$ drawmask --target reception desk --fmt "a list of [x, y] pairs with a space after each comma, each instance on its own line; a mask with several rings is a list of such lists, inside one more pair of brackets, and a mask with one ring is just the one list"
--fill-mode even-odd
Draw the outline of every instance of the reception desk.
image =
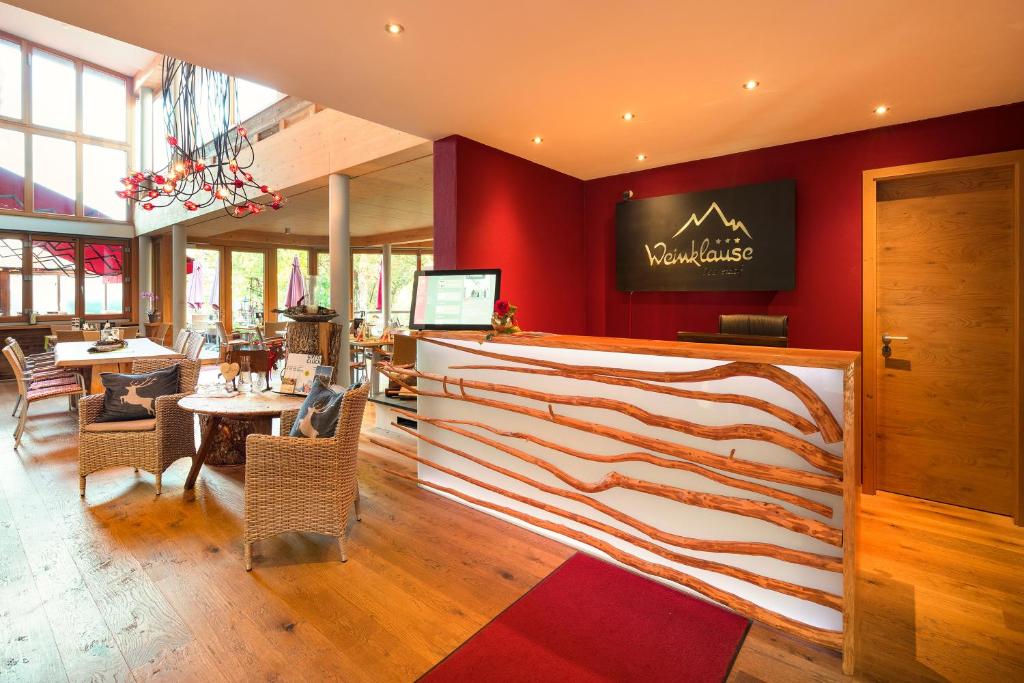
[[381, 365], [381, 371], [417, 392], [416, 429], [399, 427], [417, 440], [418, 449], [402, 453], [418, 462], [417, 481], [431, 490], [713, 601], [746, 616], [843, 653], [845, 670], [852, 668], [854, 556], [859, 441], [858, 396], [860, 357], [858, 353], [549, 335], [487, 336], [483, 333], [431, 332], [419, 334], [416, 368]]

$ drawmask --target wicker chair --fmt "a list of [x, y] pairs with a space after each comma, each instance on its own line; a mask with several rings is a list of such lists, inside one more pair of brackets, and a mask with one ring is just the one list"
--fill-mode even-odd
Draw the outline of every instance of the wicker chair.
[[182, 409], [177, 404], [179, 399], [195, 391], [200, 368], [199, 361], [173, 359], [136, 360], [131, 368], [133, 373], [151, 372], [175, 364], [180, 364], [179, 393], [158, 397], [155, 402], [155, 417], [150, 420], [97, 423], [96, 419], [102, 411], [104, 394], [90, 395], [79, 402], [80, 422], [80, 495], [85, 496], [86, 476], [101, 469], [119, 466], [127, 466], [145, 470], [155, 475], [156, 494], [160, 495], [162, 488], [162, 473], [174, 462], [183, 457], [195, 458], [194, 427], [193, 414]]
[[[12, 350], [29, 390], [43, 388], [76, 382], [84, 386], [83, 378], [78, 373], [53, 365], [53, 353], [34, 354], [26, 357], [18, 341], [13, 338], [7, 337], [4, 344]], [[23, 398], [20, 392], [11, 415], [16, 417]]]
[[[248, 572], [252, 567], [252, 547], [255, 542], [286, 532], [318, 533], [338, 537], [342, 562], [346, 561], [345, 536], [350, 510], [354, 507], [359, 520], [359, 495], [356, 465], [360, 430], [369, 390], [369, 383], [346, 394], [334, 437], [311, 439], [295, 437], [252, 434], [246, 439], [245, 502], [245, 567]], [[285, 411], [281, 418], [281, 435], [289, 432], [299, 411]]]
[[178, 333], [172, 346], [173, 350], [178, 353], [183, 354], [185, 353], [185, 349], [188, 342], [190, 333], [187, 328], [183, 328]]
[[194, 331], [190, 331], [183, 353], [188, 360], [199, 360], [203, 348], [205, 344], [205, 337], [202, 333]]
[[23, 371], [22, 366], [14, 350], [10, 344], [3, 348], [3, 354], [10, 364], [17, 383], [19, 398], [18, 405], [24, 404], [14, 433], [16, 449], [20, 446], [20, 441], [25, 429], [28, 414], [31, 404], [42, 400], [64, 396], [68, 398], [69, 410], [74, 407], [73, 399], [85, 393], [84, 385], [79, 376], [77, 380], [69, 379], [47, 379], [39, 381], [30, 381]]

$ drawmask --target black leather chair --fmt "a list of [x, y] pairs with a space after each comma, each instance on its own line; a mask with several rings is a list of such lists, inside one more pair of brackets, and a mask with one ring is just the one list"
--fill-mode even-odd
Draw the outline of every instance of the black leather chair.
[[719, 332], [724, 334], [747, 335], [769, 337], [780, 337], [788, 339], [788, 315], [739, 314], [719, 315]]

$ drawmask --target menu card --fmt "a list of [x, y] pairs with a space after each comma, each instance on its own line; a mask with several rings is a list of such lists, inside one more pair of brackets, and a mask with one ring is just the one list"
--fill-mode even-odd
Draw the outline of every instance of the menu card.
[[321, 356], [317, 354], [288, 353], [286, 357], [285, 366], [282, 372], [282, 377], [280, 392], [294, 394], [308, 394], [320, 367]]

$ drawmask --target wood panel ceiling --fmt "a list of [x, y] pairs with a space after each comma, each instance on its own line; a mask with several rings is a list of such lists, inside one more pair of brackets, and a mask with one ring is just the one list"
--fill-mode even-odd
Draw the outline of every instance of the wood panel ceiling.
[[[353, 178], [350, 184], [350, 208], [351, 232], [354, 237], [365, 237], [433, 227], [433, 156], [429, 155]], [[294, 235], [327, 236], [328, 191], [325, 177], [324, 184], [289, 197], [286, 206], [280, 211], [270, 211], [241, 219], [232, 218], [225, 215], [214, 215], [211, 219], [188, 227], [189, 238], [208, 238], [242, 230], [250, 235], [254, 232], [283, 234], [287, 231]]]

